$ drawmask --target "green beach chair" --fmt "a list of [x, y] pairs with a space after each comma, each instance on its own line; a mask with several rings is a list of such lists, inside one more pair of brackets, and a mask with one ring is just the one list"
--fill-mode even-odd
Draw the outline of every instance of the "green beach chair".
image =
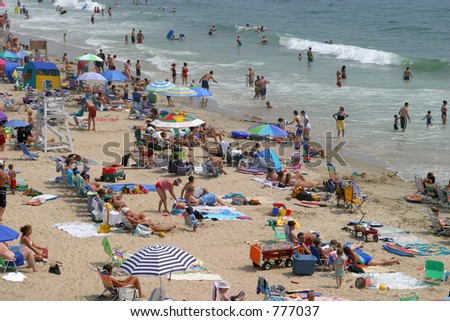
[[435, 282], [436, 281], [441, 281], [443, 280], [444, 272], [444, 263], [440, 261], [431, 260], [427, 260], [425, 263], [425, 267], [424, 282], [436, 284], [440, 284]]

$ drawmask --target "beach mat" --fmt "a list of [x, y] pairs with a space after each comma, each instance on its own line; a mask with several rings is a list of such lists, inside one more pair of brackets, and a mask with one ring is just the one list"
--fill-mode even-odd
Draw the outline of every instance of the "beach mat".
[[379, 233], [379, 238], [380, 240], [387, 239], [391, 242], [396, 243], [408, 244], [413, 243], [427, 243], [427, 240], [418, 237], [408, 231], [400, 229], [401, 228], [391, 227], [379, 227], [381, 228], [377, 228]]
[[397, 290], [418, 289], [430, 287], [430, 285], [425, 283], [410, 276], [406, 274], [399, 272], [393, 273], [367, 273], [361, 274], [351, 273], [356, 278], [361, 277], [366, 278], [370, 278], [370, 284], [369, 289], [378, 289], [381, 284], [385, 285], [391, 289]]
[[[114, 192], [121, 192], [124, 187], [126, 187], [130, 189], [130, 190], [134, 190], [134, 188], [136, 184], [133, 183], [129, 183], [131, 184], [108, 184], [103, 186], [103, 188], [107, 189], [111, 188]], [[150, 192], [155, 192], [156, 190], [156, 189], [155, 185], [147, 184], [137, 184], [145, 188]]]
[[275, 189], [282, 190], [292, 190], [292, 187], [283, 187], [273, 186], [272, 182], [263, 178], [251, 178], [251, 179], [259, 182], [267, 186], [269, 186]]
[[[65, 222], [63, 223], [56, 223], [51, 225], [51, 227], [59, 229], [66, 232], [75, 237], [80, 238], [99, 237], [103, 237], [108, 235], [111, 233], [97, 233], [97, 232], [101, 224], [94, 224], [82, 222]], [[112, 231], [120, 232], [120, 228], [111, 227]]]
[[199, 211], [203, 215], [205, 220], [228, 220], [247, 219], [251, 219], [251, 218], [237, 211], [235, 208], [226, 206], [195, 206], [193, 209]]

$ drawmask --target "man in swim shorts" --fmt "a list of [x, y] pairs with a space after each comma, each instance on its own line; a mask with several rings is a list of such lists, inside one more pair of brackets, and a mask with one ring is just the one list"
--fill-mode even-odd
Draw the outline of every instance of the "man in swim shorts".
[[4, 164], [3, 160], [0, 160], [0, 224], [4, 224], [2, 222], [2, 217], [5, 211], [6, 205], [6, 185], [10, 185], [10, 182], [9, 175], [4, 172]]
[[135, 30], [133, 27], [131, 34], [131, 43], [134, 44], [135, 44], [136, 40], [136, 35]]
[[402, 131], [405, 131], [407, 126], [407, 121], [410, 122], [409, 110], [408, 109], [409, 105], [408, 102], [405, 102], [403, 107], [399, 110], [398, 114], [400, 115], [400, 126], [402, 129]]
[[209, 80], [211, 80], [216, 83], [217, 83], [213, 76], [213, 71], [211, 70], [210, 72], [202, 76], [203, 77], [199, 80], [199, 84], [200, 82], [203, 89], [209, 90]]
[[303, 132], [303, 127], [301, 119], [297, 110], [294, 110], [293, 115], [294, 113], [294, 117], [293, 120], [289, 123], [285, 124], [288, 125], [290, 125], [294, 123], [295, 122], [297, 127], [295, 136], [295, 140], [298, 141], [301, 139]]
[[307, 58], [308, 62], [313, 62], [314, 59], [312, 49], [310, 46], [309, 49], [307, 52]]

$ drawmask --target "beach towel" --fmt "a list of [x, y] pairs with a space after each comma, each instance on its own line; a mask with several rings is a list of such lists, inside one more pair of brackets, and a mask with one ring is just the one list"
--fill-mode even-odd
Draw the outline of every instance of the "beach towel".
[[155, 185], [147, 184], [136, 184], [131, 183], [127, 184], [108, 184], [103, 186], [103, 188], [107, 189], [111, 188], [114, 192], [121, 192], [124, 187], [126, 187], [130, 189], [130, 190], [134, 190], [136, 185], [137, 185], [141, 186], [145, 188], [150, 192], [154, 192], [157, 190], [156, 189]]
[[436, 244], [424, 243], [412, 243], [404, 244], [400, 243], [399, 245], [400, 245], [409, 249], [417, 251], [417, 256], [431, 256], [450, 255], [450, 249], [444, 246]]
[[400, 243], [404, 244], [413, 243], [427, 243], [427, 240], [418, 237], [408, 231], [393, 227], [380, 227], [378, 228], [377, 228], [380, 236], [379, 237], [380, 240], [390, 240], [390, 242]]
[[4, 280], [12, 282], [23, 282], [26, 277], [23, 273], [19, 272], [11, 272], [1, 277], [4, 279]]
[[[99, 237], [103, 237], [111, 233], [104, 234], [106, 233], [99, 233], [97, 232], [101, 224], [95, 224], [80, 222], [66, 222], [64, 223], [56, 223], [51, 225], [52, 227], [57, 228], [66, 232], [73, 236], [78, 238]], [[120, 232], [118, 228], [110, 227], [114, 231]]]
[[264, 178], [261, 178], [257, 177], [255, 178], [251, 178], [251, 179], [259, 182], [267, 186], [269, 186], [275, 189], [284, 190], [292, 190], [292, 187], [282, 187], [274, 186], [272, 182]]
[[47, 201], [50, 201], [55, 199], [59, 197], [56, 195], [47, 194], [43, 194], [43, 195], [36, 196], [29, 200], [26, 204], [29, 205], [34, 206], [38, 206], [43, 204]]
[[215, 220], [226, 220], [247, 219], [251, 219], [251, 218], [239, 212], [234, 208], [226, 206], [207, 206], [204, 205], [200, 206], [196, 206], [192, 209], [199, 211], [203, 215], [204, 219]]
[[378, 289], [381, 284], [382, 284], [392, 289], [398, 290], [415, 289], [430, 287], [431, 285], [427, 284], [408, 275], [400, 272], [393, 273], [375, 273], [357, 274], [351, 273], [355, 278], [357, 277], [370, 278], [370, 282], [369, 289]]

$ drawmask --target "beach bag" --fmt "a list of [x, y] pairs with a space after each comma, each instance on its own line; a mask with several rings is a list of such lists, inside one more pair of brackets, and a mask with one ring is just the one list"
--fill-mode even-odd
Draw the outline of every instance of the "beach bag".
[[249, 205], [261, 205], [261, 202], [259, 200], [255, 199], [252, 199], [249, 201]]
[[355, 265], [349, 265], [347, 269], [348, 269], [349, 272], [360, 274], [361, 273], [365, 273], [363, 269]]
[[138, 224], [135, 229], [133, 233], [134, 236], [143, 237], [149, 237], [151, 233], [151, 232], [150, 228], [144, 225]]
[[312, 195], [304, 191], [303, 191], [299, 193], [298, 193], [295, 198], [300, 201], [313, 201], [313, 199]]
[[299, 193], [304, 191], [304, 188], [301, 186], [296, 186], [292, 192], [291, 195], [292, 198], [296, 198]]
[[324, 180], [323, 183], [325, 191], [329, 192], [330, 193], [334, 193], [336, 190], [337, 186], [335, 182], [333, 180], [329, 179], [330, 180]]
[[60, 275], [61, 273], [60, 269], [58, 264], [53, 264], [55, 265], [51, 265], [49, 268], [49, 273], [54, 273], [52, 274]]

